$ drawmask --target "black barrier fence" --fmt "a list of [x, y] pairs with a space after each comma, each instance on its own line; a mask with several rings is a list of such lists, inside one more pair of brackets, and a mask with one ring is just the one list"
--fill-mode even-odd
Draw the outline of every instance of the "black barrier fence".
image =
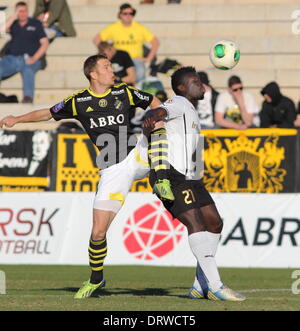
[[[203, 156], [204, 168], [203, 179], [207, 189], [212, 192], [263, 193], [287, 193], [300, 192], [300, 134], [294, 129], [250, 129], [243, 131], [223, 130], [203, 130], [204, 140], [204, 150], [199, 152]], [[63, 133], [43, 131], [22, 131], [0, 130], [0, 191], [49, 191], [66, 192], [95, 191], [100, 177], [96, 162], [97, 150], [85, 133]], [[147, 178], [133, 184], [132, 191], [151, 191]]]

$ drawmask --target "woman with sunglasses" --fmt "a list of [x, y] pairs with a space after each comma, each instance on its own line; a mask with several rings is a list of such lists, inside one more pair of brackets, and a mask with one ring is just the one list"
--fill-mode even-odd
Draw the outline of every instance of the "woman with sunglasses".
[[[135, 21], [134, 18], [136, 11], [130, 4], [126, 3], [120, 6], [118, 15], [119, 21], [111, 24], [95, 35], [93, 42], [97, 47], [101, 41], [112, 41], [116, 49], [128, 52], [134, 63], [137, 83], [141, 83], [145, 78], [145, 63], [150, 63], [156, 55], [159, 45], [159, 39], [143, 25]], [[144, 43], [148, 43], [152, 46], [146, 57], [144, 57], [143, 48]]]
[[215, 121], [217, 125], [226, 128], [230, 128], [242, 130], [255, 126], [259, 126], [258, 116], [259, 110], [258, 104], [253, 96], [249, 92], [244, 90], [243, 85], [241, 79], [237, 76], [231, 76], [228, 81], [228, 89], [220, 94], [217, 99], [215, 110]]

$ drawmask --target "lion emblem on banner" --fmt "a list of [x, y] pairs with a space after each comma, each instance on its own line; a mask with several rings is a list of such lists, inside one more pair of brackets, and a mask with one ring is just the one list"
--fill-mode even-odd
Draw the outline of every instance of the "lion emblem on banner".
[[250, 192], [275, 193], [280, 192], [283, 188], [283, 183], [286, 173], [285, 169], [280, 168], [281, 163], [285, 156], [285, 151], [283, 147], [277, 147], [279, 136], [269, 136], [262, 144], [262, 138], [258, 137], [250, 140], [245, 134], [241, 134], [235, 139], [224, 138], [224, 145], [219, 137], [211, 135], [206, 137], [208, 148], [204, 150], [204, 156], [205, 168], [203, 180], [207, 189], [211, 192]]

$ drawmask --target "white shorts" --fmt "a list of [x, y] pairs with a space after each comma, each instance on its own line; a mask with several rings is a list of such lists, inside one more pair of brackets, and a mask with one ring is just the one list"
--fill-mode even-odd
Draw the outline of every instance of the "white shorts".
[[149, 172], [148, 155], [147, 156], [148, 146], [148, 142], [146, 137], [143, 135], [139, 138], [135, 147], [127, 156], [124, 160], [103, 170], [100, 171], [100, 179], [98, 184], [97, 191], [94, 201], [94, 209], [103, 209], [98, 206], [102, 206], [101, 201], [116, 200], [123, 204], [128, 193], [134, 181], [141, 179], [147, 176]]

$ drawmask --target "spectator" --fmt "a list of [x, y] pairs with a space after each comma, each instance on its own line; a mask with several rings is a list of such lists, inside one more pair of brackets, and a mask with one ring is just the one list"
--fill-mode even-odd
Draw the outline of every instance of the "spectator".
[[208, 76], [206, 72], [200, 71], [198, 75], [205, 89], [204, 99], [203, 100], [199, 100], [197, 109], [199, 117], [200, 124], [202, 129], [213, 129], [215, 126], [214, 119], [215, 107], [217, 99], [217, 98], [219, 94], [209, 83], [209, 81]]
[[297, 116], [295, 121], [294, 122], [294, 126], [296, 127], [300, 127], [300, 101], [298, 104]]
[[294, 122], [296, 118], [296, 110], [294, 102], [289, 98], [281, 94], [279, 86], [276, 82], [271, 82], [264, 87], [261, 92], [265, 100], [262, 105], [262, 109], [260, 113], [261, 125], [262, 128], [290, 128], [294, 127]]
[[248, 92], [244, 90], [241, 80], [238, 76], [231, 76], [228, 81], [228, 90], [223, 92], [219, 95], [216, 103], [215, 112], [215, 120], [216, 124], [224, 128], [230, 128], [242, 130], [251, 127], [258, 125], [258, 116], [256, 119], [254, 115], [258, 114], [259, 110], [257, 103], [254, 97]]
[[[98, 46], [101, 41], [111, 41], [114, 43], [114, 47], [119, 50], [127, 51], [133, 60], [135, 68], [137, 83], [141, 83], [145, 78], [146, 72], [145, 63], [151, 63], [157, 52], [159, 45], [159, 40], [143, 25], [133, 20], [136, 13], [136, 11], [130, 4], [126, 3], [120, 6], [118, 17], [121, 20], [112, 24], [101, 31], [94, 37], [93, 42]], [[143, 43], [151, 43], [151, 49], [149, 53], [145, 58], [143, 55]]]
[[48, 38], [52, 39], [56, 37], [61, 37], [65, 36], [68, 37], [72, 37], [76, 36], [76, 32], [73, 25], [71, 13], [66, 0], [36, 0], [36, 5], [33, 17], [41, 21], [43, 25]]
[[124, 82], [128, 84], [134, 85], [136, 81], [136, 76], [134, 67], [134, 63], [129, 55], [126, 51], [116, 50], [113, 44], [106, 42], [101, 42], [98, 47], [99, 52], [106, 55], [112, 64], [113, 69], [116, 77], [117, 82]]
[[35, 73], [42, 68], [42, 58], [46, 53], [49, 43], [44, 31], [41, 23], [37, 20], [29, 17], [27, 4], [24, 2], [18, 2], [15, 7], [15, 14], [9, 18], [6, 23], [6, 32], [10, 32], [11, 38], [6, 48], [5, 54], [0, 61], [0, 81], [4, 78], [6, 78], [20, 72], [22, 76], [23, 84], [23, 103], [33, 103], [35, 83]]

